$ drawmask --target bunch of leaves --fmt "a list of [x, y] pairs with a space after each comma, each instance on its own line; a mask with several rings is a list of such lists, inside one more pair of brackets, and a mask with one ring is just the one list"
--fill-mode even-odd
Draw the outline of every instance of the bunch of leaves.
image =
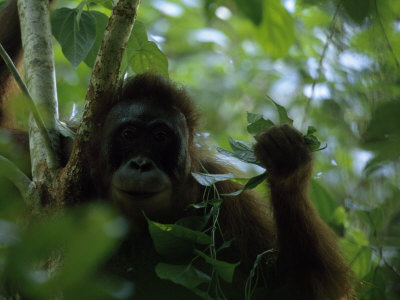
[[[232, 283], [233, 276], [235, 269], [240, 263], [230, 263], [216, 258], [220, 251], [230, 246], [230, 241], [225, 242], [217, 248], [216, 241], [217, 223], [220, 207], [222, 200], [217, 197], [210, 200], [205, 200], [200, 203], [192, 205], [192, 209], [201, 210], [203, 214], [183, 218], [179, 220], [174, 224], [163, 224], [147, 219], [149, 232], [153, 241], [156, 252], [164, 258], [166, 262], [159, 262], [155, 267], [155, 272], [159, 278], [172, 281], [176, 284], [183, 286], [202, 298], [211, 300], [225, 298], [220, 285], [220, 279], [227, 283]], [[223, 178], [209, 180], [206, 176], [197, 175], [196, 178], [207, 187], [211, 188], [215, 188], [215, 183], [227, 179]], [[179, 260], [179, 264], [174, 262]]]
[[[101, 44], [108, 21], [108, 16], [99, 11], [91, 10], [83, 10], [88, 1], [84, 0], [74, 9], [64, 7], [54, 11], [51, 16], [52, 31], [54, 36], [61, 46], [64, 55], [75, 69], [83, 60], [88, 67], [93, 68], [96, 56]], [[146, 29], [143, 23], [136, 21], [127, 45], [127, 49], [122, 64], [122, 69], [123, 73], [129, 69], [136, 73], [141, 73], [151, 70], [168, 76], [168, 60], [153, 41], [149, 41]], [[106, 1], [97, 0], [89, 2], [110, 7]]]
[[[233, 157], [243, 162], [257, 165], [264, 168], [256, 158], [254, 154], [254, 144], [228, 137], [229, 142], [232, 152], [216, 146], [216, 150], [221, 154], [227, 157]], [[265, 119], [263, 115], [247, 112], [247, 119], [248, 123], [247, 128], [248, 133], [252, 134], [256, 140], [258, 135], [268, 130], [270, 127], [275, 126], [274, 122], [269, 119]], [[256, 176], [247, 179], [241, 178], [237, 178], [232, 174], [226, 174], [229, 178], [225, 179], [234, 179], [244, 184], [243, 188], [233, 193], [229, 194], [229, 196], [235, 196], [246, 190], [255, 188], [267, 178], [267, 169], [265, 172]], [[320, 149], [321, 143], [314, 134], [317, 130], [314, 126], [309, 126], [306, 133], [303, 135], [304, 141], [310, 148], [313, 151], [319, 151], [325, 149], [325, 147], [321, 148]], [[293, 125], [293, 120], [288, 115], [286, 108], [276, 103], [273, 99], [269, 98], [269, 100], [273, 103], [279, 118], [279, 125], [284, 124], [288, 124]], [[203, 178], [208, 178], [210, 181], [212, 177], [217, 180], [221, 178], [222, 174], [208, 174]]]

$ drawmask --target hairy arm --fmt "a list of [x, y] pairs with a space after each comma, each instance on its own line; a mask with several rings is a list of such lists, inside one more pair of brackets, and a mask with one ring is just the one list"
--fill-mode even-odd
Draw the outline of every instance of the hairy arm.
[[[320, 218], [308, 197], [308, 187], [312, 171], [313, 161], [312, 153], [305, 143], [300, 132], [288, 125], [283, 125], [279, 127], [273, 127], [258, 137], [258, 142], [255, 147], [255, 154], [267, 169], [269, 173], [269, 182], [271, 193], [271, 198], [277, 230], [278, 247], [277, 274], [278, 272], [277, 282], [282, 288], [280, 292], [283, 299], [339, 299], [349, 291], [350, 280], [348, 268], [341, 257], [334, 234]], [[293, 287], [298, 287], [294, 291]]]

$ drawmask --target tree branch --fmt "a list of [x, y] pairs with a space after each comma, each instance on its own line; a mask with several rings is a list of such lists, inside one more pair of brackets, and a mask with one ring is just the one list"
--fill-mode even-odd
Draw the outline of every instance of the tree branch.
[[69, 189], [73, 187], [77, 191], [79, 185], [82, 185], [82, 179], [88, 176], [86, 150], [91, 144], [97, 131], [99, 124], [95, 124], [99, 112], [105, 107], [109, 107], [110, 102], [114, 93], [118, 80], [121, 61], [135, 20], [140, 2], [140, 0], [119, 0], [115, 6], [110, 17], [103, 40], [96, 59], [86, 97], [82, 121], [78, 130], [71, 155], [66, 167], [62, 172], [60, 176], [61, 180], [60, 184], [64, 186], [66, 193], [69, 193]]
[[[18, 0], [18, 11], [20, 19], [21, 29], [21, 36], [24, 53], [24, 59], [26, 74], [26, 81], [33, 100], [41, 114], [45, 127], [52, 133], [56, 133], [56, 121], [58, 118], [58, 107], [56, 91], [54, 59], [52, 44], [52, 38], [50, 26], [48, 0]], [[34, 122], [30, 121], [30, 146], [32, 166], [32, 174], [34, 181], [45, 179], [47, 166], [51, 171], [55, 171], [58, 167], [58, 159], [53, 147], [51, 145], [57, 145], [57, 135], [50, 136], [51, 141], [49, 146], [49, 141], [44, 141], [46, 135], [43, 135]], [[46, 150], [41, 146], [47, 144]]]
[[13, 62], [3, 47], [0, 42], [0, 54], [11, 73], [25, 96], [27, 97], [29, 109], [32, 114], [37, 125], [44, 142], [46, 153], [49, 159], [49, 165], [54, 166], [58, 166], [57, 160], [51, 141], [50, 137], [42, 119], [38, 110], [23, 80]]

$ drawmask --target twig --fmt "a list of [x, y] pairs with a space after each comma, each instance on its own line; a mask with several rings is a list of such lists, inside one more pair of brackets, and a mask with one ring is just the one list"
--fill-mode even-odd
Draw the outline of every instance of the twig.
[[30, 94], [26, 85], [15, 66], [12, 60], [7, 53], [0, 42], [0, 54], [7, 66], [23, 93], [27, 98], [29, 108], [39, 129], [41, 135], [44, 141], [44, 145], [46, 150], [48, 161], [48, 165], [51, 170], [58, 168], [59, 164], [54, 151], [51, 141], [50, 137], [38, 110]]
[[311, 93], [310, 97], [306, 97], [307, 101], [303, 118], [301, 126], [302, 129], [305, 130], [305, 124], [311, 105], [312, 100], [314, 96], [314, 94], [316, 83], [320, 76], [322, 69], [323, 60], [324, 60], [328, 47], [333, 37], [334, 32], [335, 22], [341, 5], [342, 4], [338, 3], [336, 10], [332, 19], [331, 24], [329, 31], [330, 32], [321, 54], [318, 66], [318, 74], [317, 76], [313, 81], [311, 89]]

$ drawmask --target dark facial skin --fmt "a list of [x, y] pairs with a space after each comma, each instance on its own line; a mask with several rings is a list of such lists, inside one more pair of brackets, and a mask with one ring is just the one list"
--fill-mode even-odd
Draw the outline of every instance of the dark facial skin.
[[115, 105], [107, 116], [104, 126], [105, 130], [104, 142], [100, 154], [107, 163], [110, 183], [109, 196], [123, 210], [136, 217], [141, 216], [143, 211], [149, 218], [160, 219], [171, 214], [175, 202], [173, 198], [177, 193], [174, 187], [181, 185], [187, 178], [190, 168], [187, 146], [188, 133], [184, 116], [176, 110], [152, 106], [150, 101], [131, 102], [127, 101]]

